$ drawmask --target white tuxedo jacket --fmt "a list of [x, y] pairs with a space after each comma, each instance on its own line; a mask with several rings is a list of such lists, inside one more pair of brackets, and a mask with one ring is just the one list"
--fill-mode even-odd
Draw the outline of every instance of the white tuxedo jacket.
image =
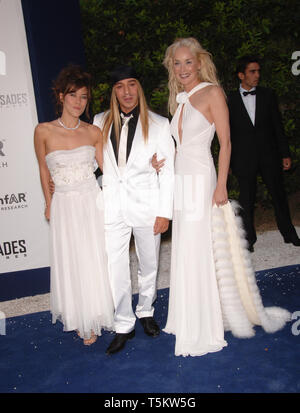
[[[105, 224], [111, 224], [123, 217], [124, 222], [129, 226], [135, 227], [152, 226], [157, 216], [172, 219], [174, 180], [174, 161], [175, 147], [170, 131], [170, 127], [168, 119], [149, 111], [149, 127], [148, 142], [144, 143], [140, 118], [137, 123], [135, 134], [125, 170], [121, 174], [118, 167], [110, 138], [103, 149], [103, 176], [102, 181], [105, 209]], [[151, 164], [153, 153], [157, 153], [157, 159], [166, 158], [165, 164], [161, 171], [158, 175]], [[105, 117], [105, 112], [94, 116], [94, 124], [102, 130]]]

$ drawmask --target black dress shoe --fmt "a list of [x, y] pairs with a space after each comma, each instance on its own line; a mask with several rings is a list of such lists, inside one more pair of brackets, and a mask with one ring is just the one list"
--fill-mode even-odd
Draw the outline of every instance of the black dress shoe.
[[154, 337], [158, 336], [160, 333], [160, 331], [159, 327], [153, 317], [144, 317], [139, 319], [144, 329], [144, 332], [148, 335]]
[[132, 339], [135, 335], [135, 330], [134, 330], [129, 333], [117, 333], [109, 346], [106, 351], [106, 354], [109, 355], [117, 352], [123, 349], [125, 345], [127, 340]]
[[291, 243], [295, 246], [300, 246], [300, 239], [296, 236], [295, 236], [288, 238], [284, 238], [284, 242], [287, 243]]

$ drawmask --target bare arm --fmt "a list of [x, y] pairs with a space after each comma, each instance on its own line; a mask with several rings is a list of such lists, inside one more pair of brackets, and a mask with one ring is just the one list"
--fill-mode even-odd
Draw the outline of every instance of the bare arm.
[[213, 202], [218, 206], [227, 203], [228, 199], [227, 188], [227, 179], [229, 170], [231, 151], [229, 117], [229, 113], [224, 94], [220, 87], [214, 87], [211, 92], [210, 99], [210, 108], [213, 119], [215, 125], [220, 147], [218, 162], [218, 176], [216, 189], [213, 198]]
[[158, 158], [164, 160], [164, 167], [160, 172], [158, 176], [159, 182], [159, 200], [154, 227], [154, 234], [162, 233], [167, 231], [169, 225], [169, 221], [172, 217], [173, 207], [173, 198], [174, 176], [174, 157], [175, 149], [174, 142], [171, 136], [169, 121], [165, 118], [165, 123], [161, 131], [160, 137], [157, 142], [157, 154]]
[[35, 128], [34, 137], [34, 142], [35, 150], [39, 166], [41, 184], [44, 195], [46, 207], [45, 210], [45, 215], [48, 220], [50, 219], [50, 206], [52, 197], [50, 191], [49, 184], [50, 178], [50, 173], [47, 166], [45, 158], [46, 154], [46, 136], [47, 134], [44, 126], [39, 125]]

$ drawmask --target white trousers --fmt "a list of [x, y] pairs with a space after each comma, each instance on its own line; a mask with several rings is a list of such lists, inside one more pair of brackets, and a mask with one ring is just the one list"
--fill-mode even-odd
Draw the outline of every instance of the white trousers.
[[[131, 227], [125, 224], [121, 217], [112, 224], [106, 224], [105, 228], [106, 246], [108, 258], [108, 266], [110, 282], [115, 309], [115, 317], [114, 317], [116, 333], [130, 333], [134, 328], [136, 318], [153, 316], [154, 310], [153, 303], [156, 298], [156, 283], [159, 258], [160, 238], [160, 234], [154, 236], [153, 227]], [[132, 233], [134, 234], [135, 245], [138, 261], [138, 290], [139, 292], [138, 303], [134, 314], [132, 307], [132, 291], [130, 269], [129, 247]]]

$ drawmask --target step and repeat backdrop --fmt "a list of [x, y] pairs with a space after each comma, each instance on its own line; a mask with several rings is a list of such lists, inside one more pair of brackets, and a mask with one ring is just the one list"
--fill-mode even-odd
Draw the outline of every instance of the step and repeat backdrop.
[[48, 242], [49, 225], [44, 217], [44, 202], [41, 188], [37, 161], [35, 156], [33, 140], [34, 129], [38, 121], [30, 62], [21, 1], [17, 0], [0, 0], [0, 7], [0, 273], [45, 267], [49, 265]]
[[70, 63], [85, 66], [84, 48], [80, 28], [81, 22], [79, 0], [0, 0], [0, 301], [31, 295], [49, 288], [49, 225], [44, 216], [44, 200], [40, 182], [39, 171], [34, 149], [34, 128], [40, 122], [49, 121], [55, 118], [51, 88], [53, 80], [64, 66]]

